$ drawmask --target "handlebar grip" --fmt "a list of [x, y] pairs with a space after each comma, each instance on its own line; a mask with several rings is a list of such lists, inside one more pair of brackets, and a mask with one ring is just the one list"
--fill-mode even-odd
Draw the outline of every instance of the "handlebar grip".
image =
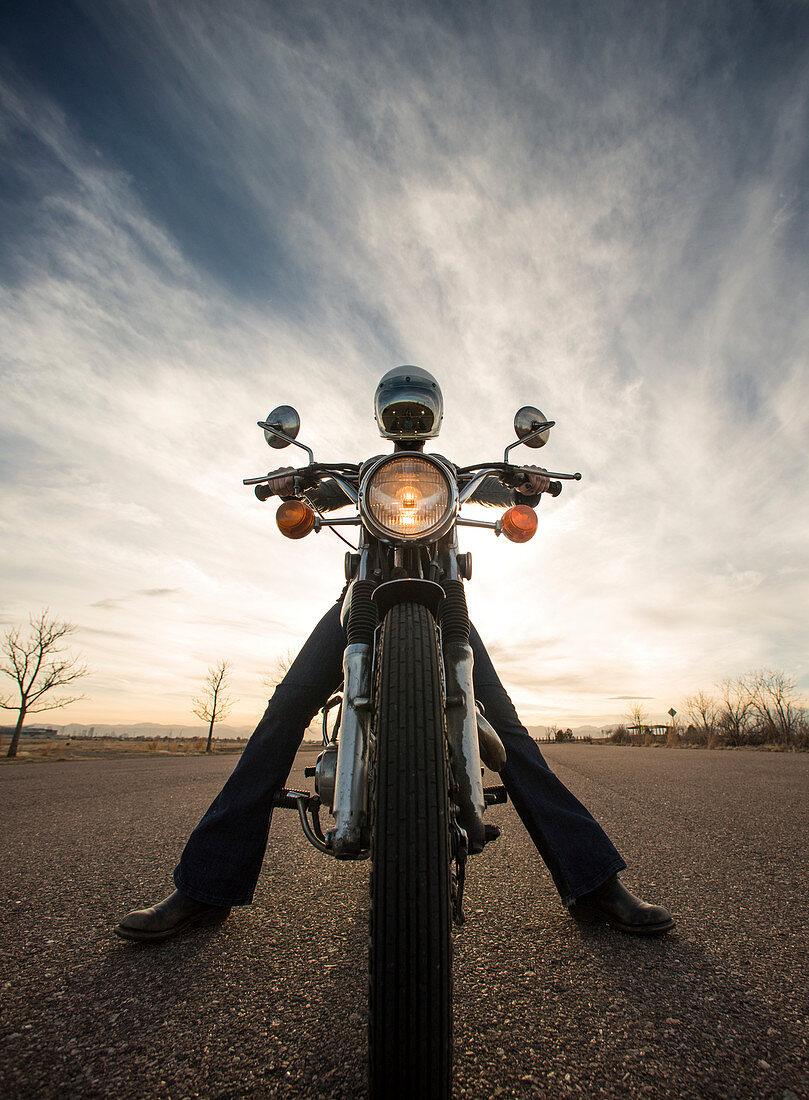
[[[255, 485], [255, 495], [260, 501], [265, 501], [270, 497], [274, 495], [278, 495], [267, 483]], [[293, 496], [297, 497], [308, 486], [302, 477], [295, 475], [293, 479]], [[286, 496], [285, 499], [290, 499]]]
[[[549, 495], [556, 497], [562, 492], [563, 486], [561, 482], [557, 480], [551, 480], [549, 487], [545, 492]], [[518, 472], [512, 482], [515, 486], [525, 484], [528, 480], [528, 475], [523, 472]]]

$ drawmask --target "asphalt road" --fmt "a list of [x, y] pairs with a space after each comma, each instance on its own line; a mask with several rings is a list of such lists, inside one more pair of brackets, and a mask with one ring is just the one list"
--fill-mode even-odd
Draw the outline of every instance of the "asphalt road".
[[[809, 900], [809, 755], [549, 745], [547, 756], [562, 778], [602, 821], [630, 865], [624, 881], [676, 912], [678, 931], [661, 939], [639, 940], [602, 927], [576, 925], [560, 906], [551, 881], [510, 805], [490, 811], [504, 836], [472, 864], [467, 891], [468, 924], [455, 937], [456, 1097], [467, 1097], [809, 1097]], [[147, 948], [124, 944], [110, 933], [120, 914], [169, 893], [170, 873], [187, 835], [235, 762], [233, 757], [164, 757], [13, 765], [0, 768], [0, 1093], [4, 1097], [364, 1097], [367, 864], [336, 864], [308, 847], [292, 814], [277, 812], [255, 905], [236, 910], [225, 925]]]

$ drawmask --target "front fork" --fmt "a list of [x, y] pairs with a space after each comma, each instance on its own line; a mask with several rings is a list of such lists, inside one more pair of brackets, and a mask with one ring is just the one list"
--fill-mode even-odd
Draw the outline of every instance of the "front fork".
[[[365, 579], [353, 582], [349, 595], [350, 605], [346, 621], [348, 641], [343, 660], [344, 688], [332, 806], [335, 823], [325, 836], [325, 850], [338, 859], [354, 859], [367, 857], [370, 841], [368, 803], [373, 645], [377, 614], [371, 595], [374, 585]], [[458, 578], [446, 581], [438, 616], [441, 629], [446, 699], [445, 715], [457, 835], [453, 842], [456, 857], [458, 886], [461, 894], [466, 854], [480, 853], [488, 838], [483, 816], [489, 794], [483, 790], [479, 723], [488, 728], [487, 737], [503, 749], [493, 730], [479, 718], [475, 704], [473, 681], [473, 656], [469, 640], [469, 622], [462, 582]], [[419, 598], [421, 588], [441, 598], [441, 589], [433, 582], [408, 579], [383, 585], [388, 591], [384, 604], [397, 601], [397, 588], [405, 599]]]
[[453, 786], [453, 799], [457, 808], [458, 825], [465, 831], [468, 854], [475, 854], [481, 851], [485, 843], [485, 828], [483, 817], [485, 806], [478, 729], [473, 684], [473, 655], [469, 642], [444, 641], [444, 665], [446, 688], [446, 721]]
[[333, 802], [334, 828], [327, 832], [326, 843], [331, 853], [338, 859], [355, 858], [368, 850], [370, 842], [368, 826], [368, 768], [371, 698], [372, 644], [362, 642], [350, 644], [346, 647], [343, 660], [344, 688]]

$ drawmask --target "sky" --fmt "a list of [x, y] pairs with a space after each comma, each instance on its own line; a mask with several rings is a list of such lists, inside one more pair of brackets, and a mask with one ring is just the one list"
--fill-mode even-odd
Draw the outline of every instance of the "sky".
[[303, 439], [321, 461], [357, 461], [381, 451], [371, 404], [378, 378], [393, 365], [413, 362], [433, 372], [444, 390], [445, 420], [437, 450], [461, 464], [502, 458], [517, 408], [532, 403], [557, 423], [544, 450], [515, 449], [513, 458], [584, 476], [541, 504], [538, 536], [518, 546], [483, 531], [461, 532], [474, 560], [469, 609], [525, 722], [573, 725], [617, 721], [636, 699], [657, 719], [695, 692], [757, 667], [785, 669], [807, 697], [809, 473], [809, 5], [802, 0], [450, 1], [70, 0], [27, 3], [7, 9], [0, 32], [0, 556], [0, 629], [21, 623], [42, 607], [77, 625], [73, 648], [87, 660], [86, 700], [42, 717], [55, 722], [193, 722], [190, 700], [217, 659], [233, 662], [233, 725], [251, 726], [264, 708], [266, 676], [280, 655], [298, 647], [342, 588], [344, 544], [327, 531], [291, 544], [276, 531], [273, 501], [263, 505], [240, 482], [298, 458], [267, 447], [255, 423], [280, 403], [299, 409]]

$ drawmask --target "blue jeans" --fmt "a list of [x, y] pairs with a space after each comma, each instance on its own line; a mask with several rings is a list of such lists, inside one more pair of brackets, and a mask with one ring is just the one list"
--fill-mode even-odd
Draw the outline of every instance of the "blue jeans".
[[[199, 901], [218, 906], [246, 905], [252, 901], [267, 843], [274, 795], [285, 783], [307, 726], [342, 681], [342, 656], [346, 642], [338, 602], [320, 621], [274, 693], [263, 716], [227, 782], [189, 838], [173, 877], [177, 890]], [[474, 684], [476, 696], [506, 748], [507, 762], [500, 776], [516, 809], [551, 874], [565, 907], [627, 866], [597, 821], [550, 770], [535, 742], [521, 723], [474, 627], [470, 639], [474, 655]]]

